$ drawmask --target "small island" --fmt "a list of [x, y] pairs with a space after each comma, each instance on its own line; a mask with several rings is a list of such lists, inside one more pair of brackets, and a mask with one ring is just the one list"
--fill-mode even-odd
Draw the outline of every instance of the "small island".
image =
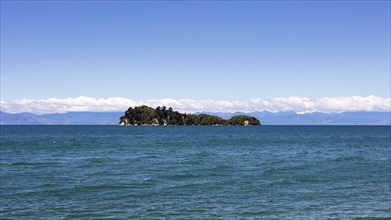
[[155, 109], [144, 105], [132, 108], [131, 106], [120, 119], [119, 124], [124, 126], [131, 125], [139, 125], [162, 126], [177, 125], [181, 125], [216, 126], [230, 125], [235, 126], [256, 126], [261, 125], [260, 121], [254, 117], [243, 115], [238, 115], [226, 120], [220, 117], [212, 115], [206, 114], [183, 114], [175, 111], [170, 107], [167, 109], [165, 106], [161, 107], [160, 106]]

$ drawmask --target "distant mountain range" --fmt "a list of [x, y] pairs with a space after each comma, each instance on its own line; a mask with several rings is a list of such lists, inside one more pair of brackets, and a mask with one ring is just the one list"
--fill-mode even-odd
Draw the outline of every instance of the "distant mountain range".
[[274, 113], [265, 111], [261, 112], [256, 111], [256, 112], [245, 113], [241, 112], [232, 113], [218, 112], [204, 112], [210, 114], [211, 114], [225, 118], [229, 118], [235, 115], [239, 115], [244, 114], [250, 116], [256, 117], [261, 121], [262, 125], [391, 125], [391, 112], [353, 112], [331, 113], [323, 113], [319, 112], [299, 114], [295, 112], [278, 112]]
[[117, 125], [119, 122], [119, 118], [125, 113], [121, 112], [70, 112], [66, 113], [46, 114], [40, 115], [29, 113], [18, 113], [14, 114], [2, 112], [0, 112], [0, 124], [4, 125], [8, 124], [9, 125]]
[[[205, 113], [218, 116], [223, 118], [228, 119], [236, 115], [246, 115], [255, 117], [261, 121], [262, 125], [391, 125], [391, 112], [354, 112], [332, 113], [322, 113], [318, 112], [312, 113], [298, 114], [294, 112], [276, 112], [276, 113], [264, 111], [265, 112], [252, 112], [248, 113], [238, 112], [234, 113], [218, 112], [199, 112], [195, 114]], [[119, 122], [119, 118], [125, 113], [121, 112], [76, 112], [49, 114], [40, 115], [29, 113], [18, 113], [14, 114], [10, 113], [0, 112], [0, 124], [5, 125], [117, 125]]]

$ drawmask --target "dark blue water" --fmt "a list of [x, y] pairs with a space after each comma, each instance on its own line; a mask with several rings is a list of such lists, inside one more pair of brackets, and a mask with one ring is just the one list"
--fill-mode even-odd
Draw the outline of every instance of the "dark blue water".
[[121, 219], [331, 219], [380, 218], [391, 217], [391, 126], [271, 126], [249, 127], [138, 127], [100, 126], [1, 126], [0, 173], [0, 218], [23, 219], [51, 219], [55, 218], [78, 219], [112, 218]]

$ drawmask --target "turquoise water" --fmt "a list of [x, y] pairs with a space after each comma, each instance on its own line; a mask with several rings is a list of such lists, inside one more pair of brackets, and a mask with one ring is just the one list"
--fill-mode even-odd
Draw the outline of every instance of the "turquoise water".
[[21, 219], [90, 219], [101, 218], [124, 219], [333, 219], [380, 218], [391, 217], [391, 126], [271, 126], [249, 127], [130, 127], [108, 126], [1, 126], [0, 173], [0, 218]]

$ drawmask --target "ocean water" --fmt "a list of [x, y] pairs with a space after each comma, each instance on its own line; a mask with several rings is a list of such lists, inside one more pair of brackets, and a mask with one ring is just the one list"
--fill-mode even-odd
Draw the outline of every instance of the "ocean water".
[[249, 127], [201, 127], [195, 126], [159, 127], [81, 126], [1, 126], [0, 171], [0, 218], [9, 219], [198, 219], [380, 219], [391, 218], [391, 126], [271, 126]]

